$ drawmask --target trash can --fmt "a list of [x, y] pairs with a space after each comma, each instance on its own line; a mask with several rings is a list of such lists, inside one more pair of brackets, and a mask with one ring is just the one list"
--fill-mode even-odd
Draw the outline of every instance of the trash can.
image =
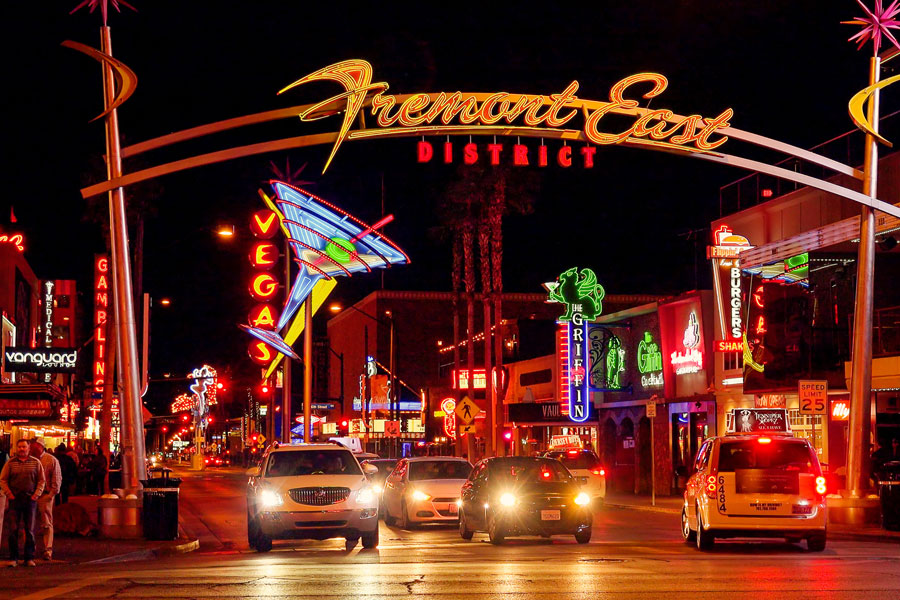
[[882, 512], [882, 524], [885, 529], [893, 531], [900, 531], [900, 461], [892, 461], [884, 464], [879, 471], [880, 473], [879, 490]]
[[179, 490], [181, 479], [170, 477], [172, 470], [164, 467], [150, 469], [150, 479], [142, 480], [143, 488], [143, 533], [145, 538], [149, 540], [175, 540], [178, 535], [178, 512]]

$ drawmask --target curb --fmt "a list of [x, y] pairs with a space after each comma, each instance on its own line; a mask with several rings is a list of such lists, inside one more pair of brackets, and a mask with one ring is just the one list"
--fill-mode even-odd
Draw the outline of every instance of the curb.
[[81, 564], [105, 564], [162, 558], [192, 552], [199, 548], [199, 539], [193, 539], [180, 544], [147, 549], [108, 557], [87, 562]]
[[635, 510], [658, 513], [680, 515], [680, 509], [663, 507], [661, 506], [648, 506], [623, 504], [604, 502], [603, 507], [607, 507], [621, 509]]
[[828, 539], [832, 539], [842, 541], [853, 541], [876, 542], [900, 544], [900, 537], [892, 535], [884, 535], [877, 533], [868, 534], [866, 533], [844, 532], [836, 532], [828, 531]]

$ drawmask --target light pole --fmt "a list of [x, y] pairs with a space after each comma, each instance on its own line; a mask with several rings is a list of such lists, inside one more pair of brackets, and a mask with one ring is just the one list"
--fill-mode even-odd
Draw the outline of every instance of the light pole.
[[[395, 384], [396, 380], [395, 373], [395, 357], [394, 353], [395, 343], [395, 326], [392, 311], [387, 309], [384, 314], [387, 318], [387, 322], [360, 309], [353, 305], [346, 307], [349, 308], [381, 325], [387, 324], [389, 328], [389, 365], [388, 369], [389, 373], [390, 388], [389, 407], [389, 415], [392, 420], [399, 420], [400, 417], [399, 404], [396, 400], [397, 399]], [[332, 304], [329, 308], [330, 312], [337, 313], [344, 309], [338, 304]], [[364, 402], [365, 398], [360, 400]]]

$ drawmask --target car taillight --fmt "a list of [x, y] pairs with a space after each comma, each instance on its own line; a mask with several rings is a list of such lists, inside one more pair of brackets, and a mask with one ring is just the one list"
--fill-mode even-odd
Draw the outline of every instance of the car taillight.
[[818, 476], [815, 481], [816, 485], [816, 493], [821, 496], [824, 496], [827, 492], [827, 482], [826, 478], [822, 476]]
[[593, 475], [604, 476], [605, 474], [605, 470], [601, 468], [599, 469], [595, 469], [591, 471]]
[[711, 472], [708, 476], [706, 480], [706, 495], [711, 499], [715, 499], [716, 495], [717, 487], [716, 481], [717, 481], [717, 472]]

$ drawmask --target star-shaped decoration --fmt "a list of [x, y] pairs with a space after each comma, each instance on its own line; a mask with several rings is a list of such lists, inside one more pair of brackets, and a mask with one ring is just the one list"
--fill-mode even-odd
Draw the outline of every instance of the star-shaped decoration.
[[859, 40], [858, 50], [870, 39], [874, 42], [874, 55], [878, 56], [883, 36], [896, 47], [900, 50], [900, 44], [890, 31], [890, 29], [900, 29], [900, 20], [895, 18], [900, 14], [900, 0], [894, 0], [885, 10], [882, 0], [876, 0], [874, 10], [870, 10], [861, 0], [856, 0], [867, 15], [862, 17], [857, 17], [853, 20], [842, 22], [844, 24], [860, 25], [864, 28], [847, 41]]
[[68, 13], [72, 14], [84, 7], [88, 7], [90, 14], [94, 12], [99, 5], [103, 26], [107, 25], [108, 6], [111, 4], [116, 11], [121, 13], [121, 9], [120, 5], [137, 12], [136, 8], [124, 0], [84, 0]]

